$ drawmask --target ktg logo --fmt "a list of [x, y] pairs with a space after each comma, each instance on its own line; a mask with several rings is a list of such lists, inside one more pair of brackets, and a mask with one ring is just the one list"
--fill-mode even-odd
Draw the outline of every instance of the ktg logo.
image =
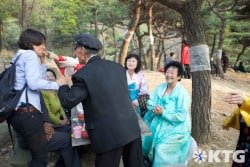
[[193, 156], [194, 161], [198, 163], [207, 162], [211, 163], [215, 162], [217, 163], [226, 162], [224, 163], [230, 162], [230, 158], [231, 158], [237, 163], [244, 163], [245, 161], [245, 151], [243, 150], [238, 150], [234, 151], [232, 150], [210, 150], [206, 151], [202, 150], [196, 150]]

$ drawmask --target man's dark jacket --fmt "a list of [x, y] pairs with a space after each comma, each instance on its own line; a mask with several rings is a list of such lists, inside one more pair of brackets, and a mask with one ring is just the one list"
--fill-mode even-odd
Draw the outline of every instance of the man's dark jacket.
[[126, 75], [125, 69], [119, 64], [114, 62], [101, 59], [98, 55], [90, 58], [85, 67], [81, 69], [72, 76], [73, 84], [71, 88], [65, 85], [59, 88], [59, 95], [61, 102], [64, 107], [69, 109], [81, 102], [82, 102], [84, 110], [86, 126], [93, 151], [96, 153], [104, 153], [125, 145], [140, 136], [140, 130], [137, 117], [129, 97]]

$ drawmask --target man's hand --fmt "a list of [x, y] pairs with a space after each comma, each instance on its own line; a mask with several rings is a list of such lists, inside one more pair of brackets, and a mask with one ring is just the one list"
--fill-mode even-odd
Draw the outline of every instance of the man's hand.
[[50, 140], [53, 136], [54, 132], [54, 128], [53, 128], [52, 124], [51, 124], [47, 122], [45, 122], [44, 125], [44, 132], [47, 140]]
[[55, 53], [47, 51], [47, 55], [49, 55], [47, 57], [51, 59], [58, 59], [58, 57]]
[[57, 84], [58, 82], [59, 86], [64, 85], [68, 85], [68, 81], [67, 78], [63, 77], [59, 77], [57, 80]]
[[46, 63], [47, 67], [56, 71], [59, 70], [58, 67], [58, 66], [54, 61], [53, 59], [46, 59]]
[[240, 93], [236, 92], [231, 92], [227, 94], [224, 98], [224, 102], [228, 102], [230, 104], [236, 104], [240, 105], [243, 104], [244, 100], [244, 98]]
[[75, 68], [77, 64], [76, 62], [72, 61], [70, 61], [66, 59], [65, 61], [60, 61], [58, 62], [58, 66], [62, 68], [70, 68], [68, 67], [72, 68]]

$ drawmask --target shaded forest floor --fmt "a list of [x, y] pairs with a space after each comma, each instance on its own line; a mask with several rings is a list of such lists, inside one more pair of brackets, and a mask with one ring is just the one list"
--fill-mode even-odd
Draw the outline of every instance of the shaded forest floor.
[[[236, 90], [246, 95], [250, 95], [250, 74], [236, 73], [229, 69], [225, 75], [224, 81], [213, 76], [211, 80], [212, 82], [212, 99], [211, 122], [211, 142], [207, 144], [203, 145], [199, 145], [199, 149], [207, 152], [209, 150], [234, 150], [235, 148], [238, 137], [239, 134], [237, 130], [231, 129], [227, 130], [223, 130], [221, 126], [223, 121], [228, 114], [229, 116], [237, 106], [235, 105], [230, 105], [223, 102], [223, 97], [231, 90]], [[157, 72], [148, 71], [144, 71], [145, 76], [150, 88], [150, 92], [159, 84], [165, 81], [163, 73]], [[203, 167], [227, 167], [231, 166], [231, 162], [224, 162], [224, 154], [219, 154], [220, 163], [210, 163], [206, 162], [198, 163], [193, 160], [190, 161], [189, 166], [192, 167], [200, 166]], [[11, 144], [10, 142], [0, 149], [0, 166], [5, 167], [9, 166], [8, 163], [10, 155], [11, 148]], [[89, 150], [85, 151], [82, 156], [82, 162], [85, 167], [94, 167], [94, 156]], [[192, 84], [191, 80], [187, 79], [182, 79], [181, 83], [187, 88], [191, 96]], [[51, 165], [52, 167], [55, 160], [55, 156], [50, 156]]]

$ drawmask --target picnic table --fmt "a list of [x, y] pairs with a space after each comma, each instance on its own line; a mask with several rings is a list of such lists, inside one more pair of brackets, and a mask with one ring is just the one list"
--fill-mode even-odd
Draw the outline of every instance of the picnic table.
[[[72, 122], [71, 124], [72, 128], [70, 129], [72, 129], [76, 126], [81, 125], [79, 126], [83, 126], [83, 132], [85, 129], [85, 123], [83, 119], [83, 121], [79, 119], [78, 118], [78, 114], [79, 112], [75, 106], [71, 111], [71, 122]], [[141, 130], [141, 134], [142, 136], [146, 136], [151, 135], [151, 131], [150, 130], [143, 120], [139, 114], [137, 114], [139, 125]], [[75, 138], [73, 134], [73, 129], [72, 132], [72, 146], [77, 146], [90, 144], [90, 142], [88, 138]]]

